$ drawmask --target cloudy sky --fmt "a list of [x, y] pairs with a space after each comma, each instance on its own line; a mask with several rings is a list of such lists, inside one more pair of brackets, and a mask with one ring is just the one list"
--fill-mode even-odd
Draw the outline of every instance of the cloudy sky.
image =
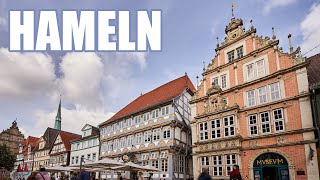
[[[262, 0], [222, 1], [203, 0], [199, 3], [189, 0], [182, 1], [174, 0], [151, 1], [145, 0], [70, 0], [66, 1], [56, 0], [0, 0], [0, 130], [8, 128], [16, 118], [21, 130], [27, 135], [40, 136], [48, 126], [53, 127], [60, 94], [62, 95], [62, 129], [68, 131], [79, 133], [81, 128], [87, 123], [97, 125], [107, 119], [124, 106], [141, 94], [182, 75], [186, 72], [195, 83], [195, 77], [201, 74], [203, 60], [208, 64], [215, 54], [214, 50], [217, 35], [221, 41], [225, 36], [224, 28], [230, 22], [231, 14], [231, 4], [236, 3], [235, 16], [243, 19], [245, 27], [249, 29], [249, 21], [252, 19], [258, 35], [271, 36], [271, 27], [275, 27], [276, 34], [284, 50], [288, 52], [288, 45], [287, 34], [292, 33], [294, 47], [301, 46], [303, 54], [320, 44], [320, 0]], [[8, 11], [11, 9], [31, 10], [50, 9], [62, 10], [67, 9], [88, 9], [131, 10], [134, 14], [135, 10], [148, 9], [161, 9], [163, 13], [162, 52], [77, 53], [59, 53], [55, 52], [39, 53], [14, 53], [8, 52]], [[310, 56], [320, 52], [320, 47], [305, 55]]]

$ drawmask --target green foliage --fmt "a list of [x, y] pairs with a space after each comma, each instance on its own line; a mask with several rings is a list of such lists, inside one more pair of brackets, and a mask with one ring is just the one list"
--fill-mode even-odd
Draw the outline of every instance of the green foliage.
[[0, 167], [6, 168], [6, 169], [10, 171], [13, 170], [15, 161], [16, 161], [16, 157], [9, 149], [5, 144], [3, 145], [0, 144]]

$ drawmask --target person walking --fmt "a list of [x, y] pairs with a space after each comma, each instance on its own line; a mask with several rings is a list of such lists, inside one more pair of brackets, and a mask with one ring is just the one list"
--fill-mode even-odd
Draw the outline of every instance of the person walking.
[[239, 170], [239, 166], [238, 165], [234, 165], [233, 168], [233, 169], [230, 173], [230, 180], [242, 180], [242, 178]]
[[78, 176], [76, 172], [73, 172], [71, 177], [70, 180], [79, 180]]
[[51, 178], [47, 171], [46, 171], [44, 167], [41, 167], [39, 173], [38, 172], [35, 178], [37, 180], [51, 180]]
[[212, 180], [212, 179], [208, 172], [208, 168], [202, 168], [202, 173], [199, 175], [198, 180]]

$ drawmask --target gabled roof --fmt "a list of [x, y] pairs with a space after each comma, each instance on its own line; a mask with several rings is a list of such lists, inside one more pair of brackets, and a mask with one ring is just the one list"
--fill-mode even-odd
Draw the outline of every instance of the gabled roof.
[[98, 128], [92, 125], [88, 124], [86, 124], [81, 130], [81, 131], [85, 130], [86, 127], [89, 126], [93, 129], [98, 130], [100, 130]]
[[71, 149], [71, 141], [76, 139], [81, 138], [81, 135], [78, 135], [76, 134], [63, 131], [60, 131], [59, 135], [60, 135], [62, 141], [67, 151], [70, 151]]
[[[45, 141], [45, 145], [43, 149], [40, 150], [46, 150], [51, 149], [52, 146], [56, 138], [58, 133], [59, 133], [59, 130], [48, 127], [45, 132], [43, 136], [42, 137]], [[38, 151], [39, 149], [39, 145], [37, 145], [35, 149], [35, 151]]]
[[76, 139], [75, 139], [70, 142], [74, 142], [84, 140], [89, 139], [93, 137], [98, 136], [100, 132], [99, 130], [100, 129], [96, 127], [89, 124], [87, 124], [81, 129], [82, 131], [88, 126], [90, 126], [92, 129], [91, 135], [90, 135]]
[[187, 75], [185, 75], [169, 82], [145, 94], [140, 96], [126, 106], [109, 119], [100, 125], [100, 126], [107, 123], [110, 123], [124, 117], [138, 112], [162, 103], [164, 103], [180, 95], [184, 90], [188, 89], [194, 92], [195, 88]]
[[31, 146], [31, 150], [32, 152], [37, 145], [39, 138], [31, 136], [27, 136], [29, 137], [20, 143], [23, 145], [23, 154], [26, 154], [28, 151], [29, 144]]
[[309, 85], [311, 89], [320, 87], [320, 54], [316, 54], [316, 55], [310, 57], [305, 60], [310, 61], [310, 63], [308, 67], [307, 66], [308, 77]]

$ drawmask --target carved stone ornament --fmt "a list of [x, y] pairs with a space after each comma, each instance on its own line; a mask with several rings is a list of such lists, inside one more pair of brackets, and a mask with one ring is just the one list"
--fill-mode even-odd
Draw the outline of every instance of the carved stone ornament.
[[236, 39], [240, 36], [245, 33], [245, 32], [243, 28], [242, 29], [243, 23], [242, 19], [237, 19], [234, 17], [232, 17], [231, 20], [231, 22], [226, 26], [225, 31], [226, 35], [225, 40], [226, 41], [222, 42], [222, 45], [226, 44]]
[[277, 142], [277, 144], [281, 144], [285, 142], [284, 137], [285, 136], [278, 136], [277, 138], [276, 136]]
[[227, 108], [227, 105], [225, 101], [224, 102], [224, 97], [222, 97], [220, 93], [221, 93], [221, 88], [213, 83], [211, 88], [208, 90], [207, 95], [208, 95], [207, 99], [204, 100], [204, 110], [205, 108], [204, 114], [210, 113], [213, 112], [220, 111]]
[[260, 36], [256, 36], [256, 38], [258, 41], [258, 42], [262, 48], [263, 47], [266, 46], [272, 43], [274, 40], [270, 39], [270, 37], [266, 36], [267, 37]]
[[252, 147], [250, 148], [257, 147], [257, 141], [255, 140], [250, 140], [249, 142], [249, 146]]
[[302, 57], [301, 53], [301, 49], [299, 46], [294, 52], [290, 54], [291, 60], [293, 64], [294, 65], [299, 64], [305, 62], [305, 58], [303, 57]]

